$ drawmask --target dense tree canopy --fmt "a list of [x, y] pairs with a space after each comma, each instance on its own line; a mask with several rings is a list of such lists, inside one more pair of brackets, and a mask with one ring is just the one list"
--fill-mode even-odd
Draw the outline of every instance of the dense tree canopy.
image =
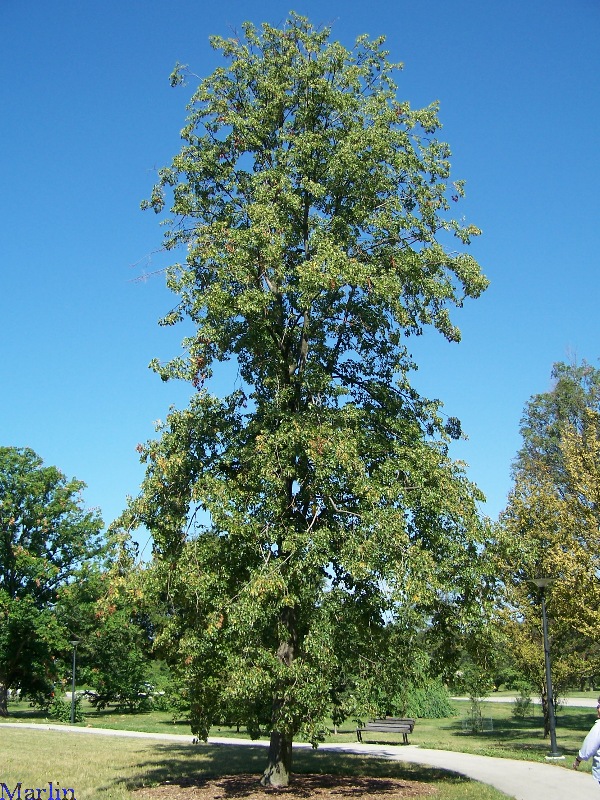
[[[526, 580], [535, 572], [545, 572], [561, 579], [554, 593], [564, 593], [575, 605], [587, 602], [585, 588], [596, 584], [599, 526], [596, 483], [598, 470], [598, 444], [600, 409], [600, 371], [584, 362], [580, 365], [555, 364], [552, 373], [555, 383], [549, 392], [534, 396], [526, 405], [521, 425], [523, 445], [514, 463], [514, 485], [502, 521], [512, 532], [511, 540], [519, 549], [521, 559], [512, 563], [521, 568], [514, 579]], [[583, 620], [586, 614], [571, 615]], [[584, 580], [586, 572], [591, 578]]]
[[[462, 249], [479, 230], [452, 219], [448, 209], [463, 195], [463, 182], [450, 183], [449, 147], [434, 136], [439, 126], [436, 105], [418, 111], [396, 98], [395, 72], [380, 39], [361, 37], [350, 51], [294, 14], [282, 28], [244, 26], [244, 38], [211, 39], [226, 61], [202, 82], [192, 98], [181, 151], [164, 170], [146, 206], [160, 213], [170, 202], [165, 248], [185, 248], [185, 261], [168, 269], [168, 284], [179, 300], [162, 324], [192, 321], [182, 356], [154, 367], [165, 380], [182, 377], [198, 389], [186, 411], [172, 411], [157, 439], [143, 449], [148, 473], [124, 520], [130, 526], [145, 524], [154, 534], [157, 576], [168, 620], [162, 639], [190, 689], [193, 730], [204, 738], [212, 721], [226, 717], [272, 731], [265, 783], [285, 784], [290, 766], [292, 737], [301, 732], [316, 744], [341, 674], [349, 677], [342, 691], [359, 696], [380, 679], [399, 680], [392, 668], [424, 623], [466, 625], [481, 608], [481, 528], [475, 506], [479, 494], [447, 452], [448, 439], [460, 436], [460, 422], [442, 415], [439, 404], [420, 397], [410, 384], [409, 338], [431, 325], [452, 342], [461, 338], [449, 311], [487, 288], [478, 264]], [[224, 398], [210, 392], [215, 365], [231, 361], [231, 390]], [[181, 84], [186, 70], [178, 67], [171, 80]]]
[[88, 564], [77, 573], [77, 578], [62, 589], [55, 611], [56, 620], [65, 629], [72, 632], [79, 640], [77, 655], [77, 670], [79, 680], [94, 690], [90, 698], [95, 707], [103, 708], [110, 704], [121, 710], [131, 711], [145, 704], [146, 684], [149, 676], [152, 626], [149, 620], [152, 612], [144, 601], [143, 584], [144, 566], [136, 563], [137, 547], [111, 528], [107, 536], [106, 557], [102, 563]]
[[521, 421], [520, 431], [523, 439], [523, 444], [514, 463], [514, 476], [545, 468], [557, 490], [562, 493], [568, 491], [569, 478], [564, 472], [561, 440], [567, 428], [582, 432], [588, 409], [600, 411], [600, 371], [584, 361], [580, 365], [558, 362], [553, 365], [551, 376], [554, 385], [550, 391], [535, 395], [527, 402]]
[[599, 673], [600, 667], [600, 617], [598, 610], [600, 603], [600, 516], [598, 511], [600, 468], [600, 418], [599, 411], [600, 371], [585, 363], [579, 365], [556, 364], [553, 369], [554, 385], [551, 391], [533, 397], [526, 406], [521, 427], [523, 445], [514, 464], [515, 484], [500, 520], [506, 551], [503, 573], [506, 577], [508, 606], [505, 613], [512, 620], [506, 629], [510, 635], [512, 652], [524, 674], [545, 694], [545, 679], [541, 654], [541, 623], [538, 593], [530, 579], [547, 575], [557, 580], [548, 593], [548, 604], [554, 648], [553, 670], [558, 691]]
[[81, 569], [102, 554], [101, 520], [97, 512], [84, 509], [81, 492], [85, 484], [75, 479], [68, 480], [56, 467], [43, 465], [42, 459], [29, 448], [0, 447], [0, 715], [6, 715], [6, 695], [9, 688], [17, 686], [29, 692], [50, 690], [56, 675], [55, 655], [59, 650], [68, 651], [69, 632], [60, 625], [54, 612], [60, 593]]

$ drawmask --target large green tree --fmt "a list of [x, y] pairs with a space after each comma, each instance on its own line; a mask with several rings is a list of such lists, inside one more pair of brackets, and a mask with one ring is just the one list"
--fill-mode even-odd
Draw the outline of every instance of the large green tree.
[[144, 705], [150, 666], [150, 655], [152, 635], [151, 610], [144, 601], [142, 588], [144, 568], [137, 562], [137, 547], [116, 531], [110, 530], [107, 538], [106, 559], [101, 563], [87, 564], [78, 571], [76, 579], [62, 588], [55, 611], [56, 620], [64, 629], [72, 632], [79, 640], [77, 662], [79, 679], [94, 689], [91, 699], [95, 706], [103, 708], [110, 704], [119, 709], [133, 710]]
[[580, 364], [560, 362], [554, 364], [551, 371], [552, 386], [549, 391], [534, 395], [525, 405], [519, 430], [524, 441], [512, 467], [515, 479], [544, 469], [558, 492], [563, 495], [569, 491], [569, 478], [565, 471], [561, 439], [567, 428], [582, 432], [588, 410], [600, 411], [600, 370], [584, 361]]
[[530, 580], [547, 574], [557, 580], [547, 594], [553, 649], [554, 688], [559, 692], [598, 673], [600, 662], [598, 639], [600, 633], [598, 568], [600, 518], [598, 510], [600, 371], [583, 361], [582, 365], [557, 363], [552, 369], [553, 385], [550, 391], [533, 396], [526, 405], [521, 423], [523, 443], [514, 464], [514, 486], [500, 520], [500, 529], [505, 555], [501, 570], [507, 586], [505, 615], [511, 621], [503, 627], [509, 638], [510, 651], [518, 667], [541, 694], [545, 705], [546, 693], [541, 640], [540, 594]]
[[[439, 403], [423, 399], [410, 384], [409, 338], [430, 325], [453, 343], [461, 337], [448, 312], [488, 286], [476, 261], [462, 250], [479, 229], [453, 220], [449, 209], [463, 194], [463, 182], [450, 183], [449, 147], [437, 139], [437, 105], [417, 110], [397, 98], [396, 73], [380, 40], [361, 36], [350, 51], [294, 14], [281, 29], [245, 24], [240, 38], [210, 40], [225, 60], [193, 93], [180, 154], [163, 171], [146, 206], [161, 214], [170, 202], [165, 247], [185, 249], [185, 260], [168, 269], [168, 284], [179, 299], [162, 324], [188, 320], [183, 354], [167, 363], [152, 363], [163, 379], [189, 380], [197, 390], [186, 410], [171, 412], [158, 440], [145, 446], [146, 478], [126, 517], [130, 526], [145, 524], [153, 533], [168, 623], [164, 633], [189, 688], [194, 732], [206, 738], [211, 722], [226, 716], [272, 732], [264, 784], [281, 785], [288, 781], [293, 737], [301, 733], [316, 744], [340, 675], [351, 675], [358, 692], [384, 679], [397, 680], [410, 663], [411, 639], [424, 621], [466, 620], [480, 600], [480, 543], [483, 536], [474, 504], [479, 494], [447, 452], [449, 438], [460, 436], [460, 422], [442, 415]], [[218, 363], [230, 361], [231, 391], [224, 397], [211, 392]], [[184, 82], [185, 69], [177, 67], [172, 83]]]
[[97, 511], [84, 509], [81, 493], [86, 484], [76, 479], [69, 480], [55, 466], [46, 466], [33, 450], [26, 448], [0, 447], [0, 715], [7, 715], [7, 691], [14, 686], [30, 693], [50, 692], [58, 670], [57, 653], [69, 651], [69, 632], [60, 623], [55, 612], [62, 591], [84, 566], [100, 557], [103, 551], [101, 532], [102, 522]]

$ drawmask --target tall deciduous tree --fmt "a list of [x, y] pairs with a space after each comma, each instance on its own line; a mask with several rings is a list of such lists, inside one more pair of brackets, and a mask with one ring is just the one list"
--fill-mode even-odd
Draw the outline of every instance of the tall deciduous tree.
[[598, 439], [600, 407], [600, 371], [583, 361], [581, 365], [556, 363], [552, 371], [554, 385], [549, 392], [533, 396], [526, 405], [521, 424], [523, 443], [514, 464], [515, 485], [502, 520], [513, 533], [523, 555], [519, 572], [521, 578], [527, 577], [527, 570], [542, 568], [571, 583], [569, 589], [564, 583], [565, 603], [569, 595], [572, 603], [585, 602], [583, 574], [595, 575], [595, 559], [598, 553], [598, 516], [597, 509]]
[[[128, 525], [145, 524], [153, 533], [171, 626], [167, 631], [190, 686], [193, 730], [204, 738], [212, 721], [228, 714], [272, 732], [264, 784], [287, 784], [293, 737], [301, 732], [316, 744], [340, 673], [373, 686], [373, 670], [390, 675], [399, 657], [398, 632], [410, 619], [466, 617], [480, 596], [479, 545], [482, 535], [475, 506], [478, 492], [447, 454], [448, 439], [460, 436], [460, 422], [442, 417], [439, 403], [424, 399], [411, 387], [408, 337], [431, 325], [453, 343], [461, 337], [448, 312], [488, 286], [475, 260], [461, 250], [479, 230], [451, 219], [450, 206], [463, 195], [463, 182], [450, 183], [449, 147], [434, 136], [439, 126], [436, 105], [416, 111], [396, 98], [395, 71], [380, 40], [360, 37], [351, 51], [331, 39], [329, 29], [315, 30], [306, 19], [292, 15], [282, 29], [244, 25], [244, 37], [210, 40], [226, 62], [200, 84], [191, 101], [182, 150], [164, 170], [146, 206], [162, 213], [171, 195], [166, 249], [186, 248], [185, 262], [168, 269], [168, 284], [179, 300], [162, 322], [168, 326], [186, 318], [194, 324], [181, 357], [153, 365], [163, 379], [184, 378], [198, 389], [187, 410], [171, 412], [159, 439], [144, 448], [147, 471], [142, 493], [130, 506]], [[209, 393], [215, 363], [232, 360], [233, 392], [222, 398]], [[411, 626], [402, 641], [409, 661]], [[182, 83], [184, 70], [177, 67], [171, 82]]]
[[567, 427], [582, 432], [587, 409], [600, 411], [600, 371], [584, 361], [580, 364], [558, 362], [553, 365], [551, 376], [554, 385], [550, 391], [535, 395], [527, 403], [521, 420], [520, 431], [523, 438], [523, 444], [514, 463], [515, 476], [545, 469], [559, 493], [563, 494], [568, 491], [569, 480], [564, 469], [564, 461], [561, 446], [561, 439]]
[[144, 570], [140, 564], [136, 565], [137, 547], [117, 531], [109, 530], [105, 563], [89, 565], [87, 569], [78, 571], [77, 580], [71, 582], [61, 590], [56, 612], [57, 621], [80, 639], [77, 655], [78, 676], [94, 690], [92, 702], [101, 709], [112, 703], [119, 709], [133, 710], [144, 705], [150, 666], [152, 627], [149, 617], [151, 613], [143, 599], [142, 585]]
[[43, 465], [42, 459], [29, 448], [0, 447], [0, 716], [7, 713], [6, 701], [8, 689], [17, 686], [28, 692], [47, 691], [56, 677], [55, 657], [60, 650], [68, 650], [69, 633], [58, 623], [54, 610], [62, 587], [70, 581], [82, 565], [95, 559], [102, 553], [101, 520], [97, 512], [83, 508], [81, 492], [85, 484], [75, 479], [68, 480], [56, 467]]
[[507, 582], [509, 603], [507, 610], [513, 621], [506, 629], [510, 635], [512, 653], [523, 671], [546, 697], [541, 645], [541, 622], [538, 595], [530, 580], [545, 574], [554, 577], [556, 582], [548, 593], [548, 608], [553, 639], [555, 686], [558, 690], [596, 674], [600, 665], [598, 642], [600, 631], [598, 574], [600, 545], [600, 517], [597, 504], [600, 469], [599, 419], [600, 371], [585, 363], [579, 365], [555, 364], [552, 372], [555, 383], [551, 391], [533, 397], [526, 405], [521, 425], [523, 444], [514, 464], [515, 484], [500, 520], [507, 552], [504, 570]]

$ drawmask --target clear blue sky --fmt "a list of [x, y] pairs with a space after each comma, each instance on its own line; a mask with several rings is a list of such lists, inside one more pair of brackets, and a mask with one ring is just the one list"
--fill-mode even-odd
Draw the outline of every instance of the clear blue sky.
[[457, 209], [485, 232], [472, 249], [492, 283], [486, 295], [453, 316], [464, 332], [461, 345], [451, 345], [433, 334], [416, 343], [417, 385], [426, 395], [442, 399], [447, 413], [460, 417], [470, 440], [457, 446], [455, 456], [469, 462], [469, 475], [489, 497], [484, 511], [494, 518], [503, 507], [510, 484], [510, 464], [519, 446], [518, 425], [524, 404], [531, 395], [549, 389], [551, 365], [557, 360], [584, 359], [598, 365], [599, 144], [600, 6], [596, 0], [502, 0], [380, 0], [370, 3], [335, 0], [244, 0], [106, 0], [102, 3], [85, 0], [0, 0], [0, 132], [1, 194], [0, 345], [1, 349], [0, 444], [32, 447], [44, 460], [87, 482], [86, 503], [99, 507], [108, 523], [122, 510], [127, 494], [136, 494], [143, 474], [135, 447], [153, 435], [153, 421], [165, 417], [170, 405], [186, 405], [188, 387], [163, 383], [146, 367], [152, 357], [168, 358], [179, 350], [180, 331], [160, 329], [155, 322], [174, 302], [158, 271], [165, 265], [157, 217], [138, 208], [152, 186], [155, 168], [166, 165], [177, 151], [191, 87], [170, 89], [167, 78], [178, 60], [203, 77], [219, 63], [207, 40], [210, 33], [228, 34], [246, 20], [282, 23], [290, 9], [333, 27], [333, 35], [349, 47], [359, 34], [386, 35], [393, 60], [405, 62], [398, 94], [416, 106], [441, 101], [442, 137], [452, 145], [454, 177], [467, 180], [467, 199]]

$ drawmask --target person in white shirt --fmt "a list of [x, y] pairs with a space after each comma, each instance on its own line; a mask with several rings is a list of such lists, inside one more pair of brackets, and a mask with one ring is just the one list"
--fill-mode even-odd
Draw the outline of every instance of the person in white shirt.
[[577, 770], [582, 760], [586, 761], [592, 756], [592, 775], [600, 784], [600, 699], [599, 697], [596, 709], [597, 716], [598, 718], [593, 726], [585, 738], [578, 755], [573, 762], [573, 768]]

